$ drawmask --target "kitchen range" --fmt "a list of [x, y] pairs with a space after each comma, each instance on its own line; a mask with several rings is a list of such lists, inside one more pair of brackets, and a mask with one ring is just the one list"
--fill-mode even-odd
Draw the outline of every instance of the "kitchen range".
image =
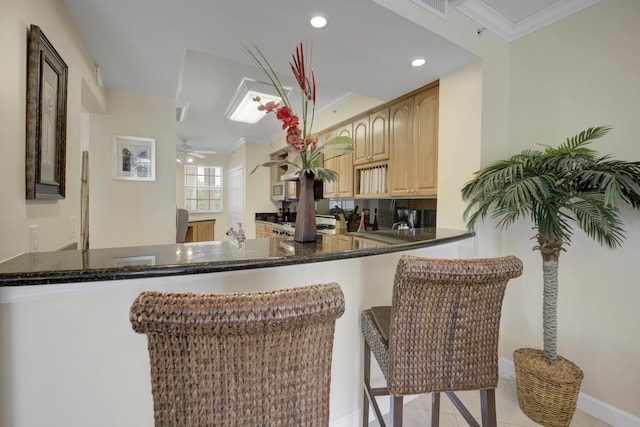
[[[295, 221], [279, 221], [277, 215], [273, 214], [264, 214], [256, 213], [256, 237], [270, 237], [267, 235], [280, 236], [294, 236], [295, 225]], [[328, 215], [318, 215], [316, 217], [316, 226], [318, 234], [335, 234], [339, 227], [339, 223], [334, 216]], [[260, 232], [264, 234], [264, 236], [259, 236]]]

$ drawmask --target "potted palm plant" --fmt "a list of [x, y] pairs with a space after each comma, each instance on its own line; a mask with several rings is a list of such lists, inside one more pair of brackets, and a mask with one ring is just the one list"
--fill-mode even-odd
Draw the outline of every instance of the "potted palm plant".
[[519, 349], [514, 352], [518, 398], [521, 409], [533, 420], [547, 426], [568, 426], [574, 413], [583, 373], [577, 365], [557, 355], [557, 303], [559, 254], [570, 244], [575, 224], [600, 244], [613, 248], [621, 245], [625, 235], [619, 212], [621, 205], [629, 205], [636, 209], [640, 209], [640, 162], [628, 162], [612, 159], [610, 155], [600, 156], [588, 145], [609, 132], [609, 127], [594, 127], [583, 131], [556, 147], [544, 146], [544, 150], [526, 150], [508, 159], [496, 162], [475, 173], [475, 177], [462, 188], [462, 198], [469, 203], [463, 215], [472, 231], [479, 220], [485, 220], [490, 211], [500, 228], [507, 228], [522, 217], [533, 221], [537, 245], [533, 248], [542, 254], [543, 282], [543, 351], [531, 349]]

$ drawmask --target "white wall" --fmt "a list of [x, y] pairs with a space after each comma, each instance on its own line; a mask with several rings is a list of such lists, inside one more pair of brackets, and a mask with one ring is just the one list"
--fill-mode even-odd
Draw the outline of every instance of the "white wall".
[[[608, 125], [613, 127], [611, 134], [591, 145], [598, 151], [626, 161], [640, 161], [640, 145], [638, 141], [638, 116], [640, 108], [640, 4], [637, 0], [604, 0], [598, 4], [511, 44], [509, 151], [515, 153], [540, 143], [555, 145], [591, 126]], [[622, 215], [628, 237], [622, 248], [615, 250], [603, 248], [579, 230], [567, 252], [560, 255], [558, 352], [581, 366], [585, 375], [582, 391], [639, 417], [638, 399], [640, 376], [640, 342], [638, 338], [640, 289], [634, 267], [640, 252], [640, 214], [627, 208]], [[505, 304], [501, 352], [506, 355], [518, 347], [527, 346], [541, 347], [542, 274], [540, 253], [531, 251], [533, 231], [528, 224], [521, 224], [510, 232], [506, 250], [524, 258], [526, 275], [518, 283], [510, 287]]]
[[439, 227], [459, 229], [465, 229], [462, 213], [466, 206], [460, 194], [460, 190], [468, 179], [470, 172], [480, 169], [480, 156], [482, 85], [482, 64], [478, 61], [440, 78], [439, 97], [438, 172], [438, 195], [438, 215], [437, 222]]
[[[97, 106], [104, 105], [104, 92], [95, 85], [93, 78], [93, 61], [74, 23], [61, 0], [42, 1], [2, 0], [0, 4], [0, 51], [3, 55], [0, 76], [0, 126], [2, 130], [2, 142], [0, 146], [0, 198], [2, 202], [2, 212], [0, 216], [0, 261], [29, 250], [28, 237], [28, 226], [38, 224], [38, 245], [40, 251], [55, 250], [78, 240], [79, 236], [70, 239], [68, 232], [69, 217], [76, 217], [76, 230], [79, 231], [81, 150], [80, 145], [80, 117], [82, 97], [93, 98]], [[66, 198], [62, 200], [25, 200], [25, 135], [27, 39], [28, 30], [31, 24], [38, 25], [69, 67], [67, 100], [66, 173]]]
[[[89, 186], [90, 190], [90, 248], [96, 248], [149, 245], [175, 243], [176, 176], [175, 171], [175, 137], [176, 133], [175, 104], [173, 100], [109, 90], [108, 95], [108, 108], [106, 114], [92, 114], [90, 120]], [[120, 135], [156, 138], [156, 181], [126, 181], [113, 179], [113, 135]]]
[[255, 238], [255, 213], [260, 212], [274, 212], [280, 204], [274, 204], [270, 199], [271, 190], [270, 187], [270, 169], [265, 167], [260, 168], [251, 174], [255, 166], [269, 160], [269, 145], [263, 144], [247, 144], [247, 149], [245, 154], [246, 158], [244, 169], [244, 192], [245, 198], [244, 203], [245, 215], [243, 227], [248, 238]]

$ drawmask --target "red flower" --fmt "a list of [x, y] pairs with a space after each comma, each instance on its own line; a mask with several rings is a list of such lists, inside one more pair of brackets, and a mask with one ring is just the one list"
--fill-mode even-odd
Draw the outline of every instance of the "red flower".
[[264, 105], [260, 104], [258, 107], [259, 112], [260, 111], [265, 111], [265, 113], [270, 113], [279, 107], [279, 103], [277, 103], [273, 101], [269, 101]]
[[307, 100], [312, 101], [315, 105], [316, 99], [316, 91], [315, 76], [313, 68], [311, 70], [311, 82], [306, 74], [305, 65], [303, 46], [301, 42], [296, 48], [296, 53], [292, 55], [293, 61], [290, 65], [293, 73], [303, 93]]
[[[340, 144], [346, 144], [348, 137], [342, 137], [336, 142], [331, 141], [320, 144], [317, 136], [312, 132], [315, 114], [316, 92], [316, 82], [315, 73], [310, 64], [310, 55], [304, 50], [301, 42], [296, 48], [289, 64], [302, 95], [300, 116], [295, 114], [287, 95], [288, 90], [283, 87], [278, 76], [263, 53], [256, 47], [254, 52], [247, 48], [247, 52], [259, 68], [265, 73], [281, 99], [282, 107], [274, 103], [268, 103], [259, 107], [260, 111], [273, 112], [282, 124], [282, 128], [286, 133], [287, 150], [298, 154], [300, 158], [299, 168], [303, 171], [313, 170], [318, 176], [328, 180], [335, 180], [337, 174], [320, 166], [320, 154], [331, 144], [332, 155], [341, 152], [348, 153], [352, 151], [352, 147]], [[260, 99], [253, 99], [259, 103]], [[272, 166], [272, 161], [267, 164]]]
[[294, 150], [299, 151], [304, 148], [304, 141], [300, 137], [300, 130], [296, 128], [289, 128], [287, 132], [286, 143], [294, 149]]
[[291, 113], [291, 111], [288, 107], [284, 106], [277, 110], [276, 115], [277, 119], [283, 121], [282, 129], [291, 128], [296, 128], [299, 124], [299, 119], [297, 115]]

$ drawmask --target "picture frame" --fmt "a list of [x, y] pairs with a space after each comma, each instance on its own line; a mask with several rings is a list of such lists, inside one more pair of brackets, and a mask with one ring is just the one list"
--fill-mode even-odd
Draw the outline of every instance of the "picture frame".
[[113, 137], [113, 151], [114, 179], [124, 180], [147, 181], [156, 181], [156, 169], [155, 138], [153, 138], [117, 135]]
[[67, 91], [68, 77], [68, 67], [50, 42], [37, 25], [31, 25], [28, 35], [26, 121], [26, 199], [61, 199], [65, 198], [66, 152]]

